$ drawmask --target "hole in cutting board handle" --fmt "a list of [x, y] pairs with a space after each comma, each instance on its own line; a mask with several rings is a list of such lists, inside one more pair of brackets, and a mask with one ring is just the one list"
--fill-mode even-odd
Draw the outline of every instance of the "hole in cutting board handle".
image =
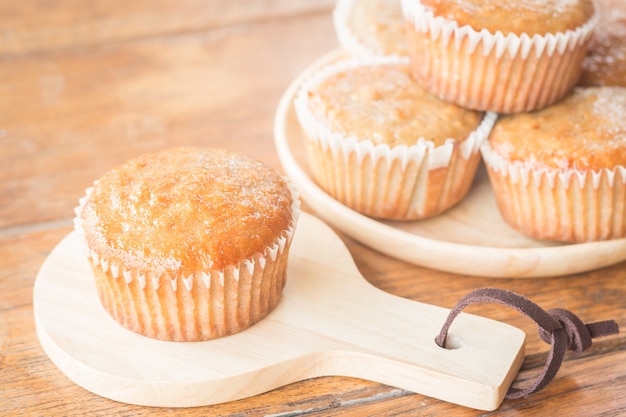
[[438, 348], [448, 350], [455, 350], [461, 348], [463, 345], [462, 341], [456, 337], [455, 336], [455, 335], [450, 333], [447, 335], [445, 347], [443, 347], [439, 346], [436, 340], [437, 336], [433, 340], [435, 344]]

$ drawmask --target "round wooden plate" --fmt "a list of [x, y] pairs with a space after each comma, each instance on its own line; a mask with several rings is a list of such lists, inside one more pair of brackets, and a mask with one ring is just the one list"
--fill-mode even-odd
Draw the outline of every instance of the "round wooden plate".
[[443, 214], [427, 220], [407, 222], [393, 222], [379, 221], [362, 215], [338, 202], [316, 185], [307, 166], [306, 152], [303, 139], [293, 106], [293, 100], [304, 79], [321, 66], [342, 59], [342, 52], [334, 51], [315, 62], [298, 76], [290, 85], [279, 102], [274, 121], [275, 145], [284, 170], [300, 191], [305, 202], [320, 218], [360, 242], [390, 256], [419, 265], [449, 272], [490, 277], [513, 278], [545, 277], [568, 275], [600, 268], [626, 260], [626, 239], [576, 244], [565, 244], [531, 239], [515, 231], [504, 222], [499, 212], [484, 167], [480, 168], [474, 184], [467, 197], [457, 206]]

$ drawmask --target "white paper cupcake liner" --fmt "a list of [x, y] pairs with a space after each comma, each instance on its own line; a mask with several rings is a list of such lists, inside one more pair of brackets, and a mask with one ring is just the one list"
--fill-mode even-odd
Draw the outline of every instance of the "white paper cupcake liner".
[[372, 57], [342, 61], [322, 68], [304, 83], [297, 95], [294, 105], [298, 119], [307, 139], [309, 163], [316, 181], [329, 194], [347, 206], [369, 216], [386, 219], [407, 220], [419, 219], [441, 213], [462, 199], [469, 189], [480, 159], [480, 145], [488, 137], [497, 115], [489, 112], [475, 131], [471, 132], [463, 142], [449, 138], [443, 145], [438, 146], [416, 133], [415, 144], [409, 146], [401, 145], [391, 147], [387, 144], [378, 144], [352, 136], [346, 136], [332, 131], [322, 122], [317, 120], [308, 108], [308, 95], [319, 83], [330, 75], [363, 65], [408, 64], [408, 58], [396, 57]]
[[561, 170], [545, 168], [534, 169], [532, 165], [520, 162], [509, 162], [493, 151], [488, 142], [484, 141], [481, 150], [483, 157], [500, 211], [505, 221], [518, 231], [535, 238], [568, 242], [584, 242], [626, 237], [626, 167], [620, 165], [612, 169], [590, 170]]
[[447, 100], [472, 109], [505, 113], [536, 110], [553, 103], [563, 97], [576, 85], [582, 70], [582, 65], [593, 30], [598, 20], [598, 13], [577, 29], [552, 34], [538, 35], [492, 33], [486, 30], [477, 31], [467, 25], [461, 27], [454, 21], [435, 15], [416, 0], [402, 0], [403, 13], [410, 25], [406, 36], [409, 41], [408, 52], [412, 60], [412, 74], [417, 81], [430, 91]]
[[[359, 7], [359, 0], [338, 0], [335, 5], [332, 16], [335, 32], [338, 40], [343, 49], [351, 55], [359, 57], [380, 56], [406, 56], [406, 51], [401, 48], [392, 48], [386, 45], [382, 42], [365, 41], [361, 36], [350, 29], [349, 20], [356, 7]], [[404, 26], [402, 35], [404, 36]]]

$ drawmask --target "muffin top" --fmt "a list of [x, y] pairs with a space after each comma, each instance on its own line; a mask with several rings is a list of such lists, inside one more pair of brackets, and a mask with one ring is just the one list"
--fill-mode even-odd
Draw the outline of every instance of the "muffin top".
[[346, 11], [346, 25], [351, 34], [366, 48], [376, 54], [385, 55], [406, 55], [405, 26], [400, 0], [347, 0], [351, 5], [350, 9]]
[[597, 170], [626, 164], [626, 87], [597, 87], [575, 88], [573, 93], [561, 102], [537, 112], [513, 114], [501, 117], [496, 123], [489, 137], [489, 143], [493, 151], [508, 161], [528, 163], [537, 169], [548, 168], [563, 170], [571, 169], [586, 170]]
[[599, 21], [593, 34], [588, 53], [583, 63], [583, 71], [581, 77], [580, 85], [587, 86], [617, 85], [626, 86], [626, 2], [622, 0], [597, 0], [599, 15]]
[[119, 262], [127, 268], [163, 274], [187, 276], [192, 273], [217, 269], [243, 261], [256, 253], [263, 253], [292, 223], [292, 198], [289, 187], [279, 174], [250, 158], [227, 151], [204, 148], [175, 148], [153, 154], [142, 155], [110, 171], [100, 178], [89, 195], [79, 214], [88, 247], [104, 259]]
[[443, 144], [448, 139], [465, 140], [468, 136], [482, 121], [482, 113], [465, 109], [456, 105], [446, 102], [429, 93], [413, 82], [409, 74], [408, 64], [397, 64], [365, 65], [342, 70], [327, 77], [308, 94], [309, 109], [317, 120], [321, 121], [332, 131], [348, 136], [355, 136], [362, 140], [368, 140], [376, 144], [386, 143], [391, 147], [399, 145], [415, 145], [420, 137], [433, 142], [437, 146]]
[[485, 29], [492, 33], [499, 31], [506, 35], [510, 33], [518, 35], [525, 33], [531, 36], [535, 34], [543, 35], [550, 33], [564, 32], [578, 28], [590, 19], [594, 13], [594, 8], [592, 0], [520, 0], [516, 1], [504, 0], [421, 0], [422, 4], [435, 15], [457, 22], [459, 26], [468, 25], [477, 31]]

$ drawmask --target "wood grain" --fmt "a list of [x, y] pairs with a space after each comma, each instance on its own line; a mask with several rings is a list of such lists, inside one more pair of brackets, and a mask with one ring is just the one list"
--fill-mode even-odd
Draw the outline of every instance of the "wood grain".
[[44, 0], [15, 1], [5, 0], [0, 3], [0, 15], [4, 17], [0, 23], [0, 57], [4, 57], [77, 48], [90, 48], [101, 44], [122, 42], [151, 37], [169, 37], [191, 32], [202, 32], [226, 26], [288, 18], [295, 15], [304, 15], [328, 12], [334, 3], [328, 0], [256, 1], [237, 0], [225, 1], [180, 0], [175, 2], [165, 0], [145, 1], [97, 0], [85, 2], [73, 0], [59, 0], [52, 2]]
[[[274, 155], [271, 119], [283, 88], [315, 55], [336, 45], [328, 15], [316, 15], [283, 22], [263, 22], [251, 28], [235, 26], [207, 32], [161, 38], [151, 38], [129, 43], [106, 45], [83, 52], [20, 59], [0, 67], [0, 78], [8, 81], [0, 84], [0, 140], [3, 150], [0, 154], [0, 181], [5, 191], [0, 197], [0, 227], [54, 220], [68, 216], [86, 187], [107, 170], [138, 154], [177, 145], [232, 146], [278, 168]], [[328, 34], [315, 42], [307, 33]], [[290, 51], [285, 60], [283, 47]]]
[[[281, 166], [272, 143], [272, 121], [279, 98], [293, 78], [319, 56], [337, 47], [330, 16], [331, 1], [280, 0], [256, 2], [213, 0], [206, 2], [145, 1], [0, 0], [1, 21], [0, 90], [0, 407], [3, 415], [48, 416], [161, 416], [172, 415], [197, 416], [297, 416], [398, 415], [513, 416], [528, 415], [613, 416], [626, 415], [626, 338], [623, 334], [599, 339], [582, 355], [569, 354], [556, 378], [545, 390], [526, 399], [505, 402], [493, 413], [480, 412], [358, 378], [322, 377], [299, 382], [247, 399], [211, 406], [183, 409], [156, 408], [126, 405], [94, 395], [69, 381], [46, 356], [36, 338], [32, 307], [33, 283], [38, 269], [56, 243], [71, 230], [72, 209], [88, 184], [113, 166], [139, 154], [178, 144], [219, 146], [255, 156], [279, 170]], [[525, 294], [544, 308], [565, 307], [589, 322], [613, 318], [626, 329], [626, 263], [590, 272], [543, 280], [487, 279], [473, 273], [451, 274], [416, 266], [381, 254], [340, 233], [364, 278], [381, 290], [413, 300], [449, 308], [465, 293], [478, 287], [495, 286]], [[474, 305], [467, 312], [494, 318], [522, 329], [527, 333], [527, 356], [520, 374], [521, 381], [534, 377], [542, 365], [548, 350], [529, 321], [510, 309], [488, 305]], [[214, 10], [229, 10], [226, 16], [214, 14]]]

